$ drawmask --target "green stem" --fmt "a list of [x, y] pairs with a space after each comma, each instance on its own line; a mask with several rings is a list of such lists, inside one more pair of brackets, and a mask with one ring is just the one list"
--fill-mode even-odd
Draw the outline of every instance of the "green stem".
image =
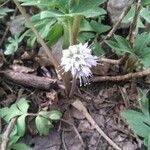
[[75, 45], [76, 44], [78, 35], [80, 28], [81, 16], [75, 16], [73, 21], [73, 25], [71, 21], [69, 25], [70, 41], [70, 45]]

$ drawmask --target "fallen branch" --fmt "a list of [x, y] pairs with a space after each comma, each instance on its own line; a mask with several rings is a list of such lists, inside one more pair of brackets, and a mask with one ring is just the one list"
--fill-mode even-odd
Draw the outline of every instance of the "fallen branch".
[[94, 82], [103, 81], [122, 81], [131, 79], [136, 78], [143, 77], [149, 75], [150, 75], [150, 69], [146, 69], [148, 70], [140, 71], [142, 72], [131, 73], [123, 75], [115, 76], [101, 76], [93, 77], [90, 81]]
[[2, 72], [5, 78], [11, 81], [24, 86], [31, 87], [39, 89], [48, 90], [58, 88], [57, 80], [56, 79], [52, 79], [45, 77], [40, 77], [35, 75], [23, 73], [15, 72], [11, 70], [7, 70], [3, 72]]
[[121, 150], [121, 148], [112, 141], [103, 131], [97, 124], [88, 112], [86, 108], [84, 106], [80, 100], [77, 100], [71, 104], [82, 113], [83, 113], [83, 114], [91, 124], [100, 134], [103, 138], [107, 140], [107, 141], [111, 146], [117, 150]]
[[134, 1], [132, 2], [127, 6], [125, 7], [117, 22], [116, 22], [111, 30], [100, 43], [101, 47], [105, 42], [105, 40], [110, 39], [113, 35], [117, 29], [124, 17], [128, 12], [129, 11], [131, 6]]

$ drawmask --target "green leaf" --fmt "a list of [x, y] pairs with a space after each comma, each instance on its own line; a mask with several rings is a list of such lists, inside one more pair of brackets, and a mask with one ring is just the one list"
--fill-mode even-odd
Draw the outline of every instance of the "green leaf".
[[23, 114], [18, 108], [16, 104], [16, 103], [12, 105], [11, 106], [7, 115], [5, 118], [7, 119], [5, 120], [9, 120], [17, 116], [19, 116]]
[[53, 11], [55, 10], [51, 11], [53, 10], [49, 11], [42, 11], [40, 14], [41, 19], [48, 18], [61, 17], [65, 17], [65, 14], [62, 13], [58, 11]]
[[20, 139], [20, 136], [16, 135], [12, 136], [9, 138], [9, 140], [8, 147], [12, 147], [10, 146], [14, 144]]
[[147, 96], [148, 90], [144, 90], [138, 89], [138, 94], [140, 98], [139, 102], [141, 107], [141, 109], [144, 115], [148, 117], [150, 117], [150, 116], [149, 112], [150, 114], [149, 109], [149, 100]]
[[5, 15], [6, 17], [7, 13], [14, 11], [13, 9], [10, 9], [6, 7], [7, 8], [4, 8], [0, 7], [0, 19], [2, 19]]
[[135, 13], [136, 6], [134, 5], [132, 5], [131, 8], [125, 17], [123, 18], [122, 23], [128, 23], [132, 21]]
[[94, 31], [94, 30], [91, 25], [90, 22], [85, 19], [82, 19], [81, 21], [80, 28], [80, 32], [87, 31]]
[[62, 113], [60, 111], [54, 110], [52, 111], [50, 111], [49, 114], [49, 118], [54, 121], [60, 120], [62, 116]]
[[130, 49], [129, 43], [128, 42], [124, 37], [117, 35], [114, 36], [114, 37], [117, 42], [121, 48]]
[[17, 118], [17, 133], [18, 131], [17, 136], [18, 134], [21, 138], [25, 133], [25, 121], [26, 115], [23, 115]]
[[49, 35], [45, 38], [48, 40], [48, 44], [50, 47], [54, 45], [59, 39], [62, 35], [63, 33], [63, 28], [62, 24], [58, 23], [56, 23], [52, 28], [48, 34]]
[[148, 135], [150, 132], [150, 119], [148, 118], [143, 114], [139, 112], [131, 110], [126, 110], [128, 111], [124, 111], [122, 114], [123, 117], [126, 118], [130, 128], [137, 134], [142, 137], [144, 138], [149, 136]]
[[140, 12], [141, 17], [143, 17], [149, 24], [150, 22], [150, 10], [149, 10], [146, 8], [142, 8], [141, 13]]
[[150, 132], [148, 135], [148, 147], [147, 145], [148, 149], [149, 150], [150, 150]]
[[14, 37], [15, 38], [9, 37], [8, 40], [8, 44], [6, 44], [6, 48], [4, 53], [5, 55], [9, 55], [13, 54], [18, 50], [19, 44], [22, 40], [24, 37], [25, 36], [20, 36], [20, 33], [16, 33]]
[[79, 15], [84, 16], [87, 18], [96, 17], [101, 15], [105, 15], [106, 13], [107, 12], [103, 9], [98, 7], [94, 7], [96, 8], [92, 8], [79, 13], [73, 13], [69, 15], [74, 16]]
[[114, 36], [115, 40], [111, 40], [105, 41], [107, 45], [113, 49], [114, 50], [116, 50], [114, 51], [120, 55], [122, 55], [126, 53], [133, 54], [134, 54], [132, 49], [130, 47], [128, 41], [124, 38], [120, 36], [116, 35]]
[[45, 118], [49, 119], [49, 111], [40, 111], [39, 114], [39, 116], [41, 116]]
[[74, 5], [71, 10], [71, 13], [78, 13], [86, 11], [95, 7], [105, 2], [105, 0], [80, 0], [78, 4], [79, 5]]
[[22, 98], [17, 102], [17, 106], [20, 111], [25, 114], [27, 113], [29, 106], [28, 102], [30, 101], [26, 100], [26, 98], [22, 97], [24, 98]]
[[59, 11], [53, 11], [55, 10], [47, 11], [42, 11], [40, 15], [41, 17], [41, 19], [50, 18], [56, 18], [61, 17], [59, 18], [64, 17], [73, 17], [78, 15], [85, 16], [87, 18], [94, 17], [106, 14], [106, 11], [104, 9], [97, 7], [93, 8], [80, 12], [68, 13], [65, 14]]
[[90, 39], [95, 37], [95, 34], [90, 32], [80, 32], [79, 35], [78, 40], [82, 43], [84, 43], [90, 40]]
[[5, 118], [5, 115], [6, 117], [9, 111], [9, 108], [7, 107], [3, 107], [5, 108], [1, 108], [0, 111], [0, 118]]
[[99, 57], [100, 56], [104, 55], [104, 51], [101, 47], [100, 44], [96, 43], [92, 45], [93, 49], [92, 47], [92, 51], [94, 55]]
[[23, 143], [15, 143], [17, 144], [13, 144], [10, 148], [14, 149], [15, 150], [34, 150], [25, 144]]
[[95, 32], [100, 33], [98, 34], [104, 33], [111, 29], [111, 27], [107, 25], [105, 25], [101, 23], [95, 22], [97, 21], [92, 20], [90, 23], [90, 25], [91, 25]]
[[137, 35], [135, 43], [135, 49], [140, 52], [144, 50], [143, 49], [150, 43], [150, 33], [143, 32], [145, 33], [139, 34]]
[[36, 126], [37, 129], [40, 135], [48, 135], [49, 133], [49, 129], [53, 127], [52, 123], [47, 119], [40, 116], [37, 116], [35, 120]]
[[142, 4], [142, 5], [147, 6], [145, 5], [150, 5], [150, 1], [148, 0], [141, 0]]

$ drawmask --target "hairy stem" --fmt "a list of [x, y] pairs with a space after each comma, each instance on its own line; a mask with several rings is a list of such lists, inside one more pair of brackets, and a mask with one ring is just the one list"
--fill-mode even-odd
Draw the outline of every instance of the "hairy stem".
[[80, 26], [81, 16], [75, 16], [73, 22], [73, 24], [71, 21], [69, 30], [70, 34], [70, 45], [75, 45], [77, 41], [78, 34], [80, 29]]

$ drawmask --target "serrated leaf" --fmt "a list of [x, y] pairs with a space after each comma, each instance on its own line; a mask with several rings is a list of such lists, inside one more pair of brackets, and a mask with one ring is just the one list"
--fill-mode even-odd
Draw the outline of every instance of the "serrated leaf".
[[24, 98], [22, 98], [17, 102], [17, 106], [20, 111], [25, 114], [27, 113], [29, 106], [28, 102], [30, 101], [26, 100], [26, 98], [22, 97]]
[[15, 150], [34, 150], [25, 144], [23, 143], [15, 143], [17, 144], [13, 144], [10, 148], [14, 149]]
[[25, 125], [25, 121], [26, 115], [23, 115], [17, 118], [17, 136], [18, 134], [21, 138], [23, 136], [25, 132], [25, 127], [26, 129]]
[[128, 111], [124, 111], [122, 114], [123, 117], [126, 118], [130, 128], [137, 134], [142, 137], [144, 138], [149, 136], [148, 135], [150, 132], [150, 119], [148, 118], [142, 113], [136, 111], [130, 110], [126, 110]]
[[52, 111], [50, 111], [49, 114], [49, 118], [54, 121], [60, 120], [62, 116], [62, 113], [60, 111], [54, 110]]
[[53, 127], [52, 123], [47, 119], [40, 116], [37, 116], [35, 120], [36, 126], [37, 129], [40, 135], [48, 135], [49, 133], [49, 129]]

